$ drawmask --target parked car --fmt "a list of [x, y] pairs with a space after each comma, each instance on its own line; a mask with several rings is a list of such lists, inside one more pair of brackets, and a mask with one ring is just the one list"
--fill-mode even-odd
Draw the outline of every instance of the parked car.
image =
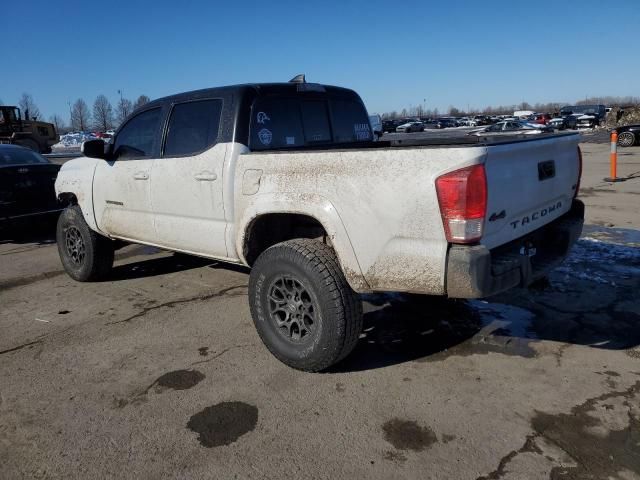
[[572, 114], [564, 116], [563, 116], [565, 127], [569, 129], [577, 129], [578, 127], [578, 118], [583, 115], [581, 114]]
[[557, 130], [564, 130], [568, 127], [567, 126], [565, 122], [565, 118], [559, 117], [554, 117], [549, 121], [547, 125]]
[[489, 135], [520, 134], [528, 135], [535, 134], [539, 134], [553, 131], [553, 129], [549, 127], [525, 122], [511, 121], [502, 121], [478, 130], [475, 130], [469, 133], [470, 135], [481, 136]]
[[421, 132], [425, 130], [425, 128], [422, 122], [412, 121], [398, 126], [396, 129], [396, 132], [403, 133], [417, 132]]
[[606, 116], [606, 105], [575, 105], [573, 106], [566, 106], [561, 108], [560, 112], [561, 116], [565, 117], [571, 115], [576, 115], [580, 116], [584, 115], [593, 116], [595, 120], [592, 125], [596, 126], [600, 124], [600, 122], [604, 120]]
[[407, 292], [462, 298], [483, 298], [517, 286], [529, 286], [565, 258], [583, 229], [584, 205], [576, 198], [581, 169], [578, 134], [552, 135], [541, 140], [519, 139], [507, 142], [451, 137], [444, 147], [441, 139], [396, 140], [383, 149], [374, 143], [366, 109], [359, 96], [350, 89], [307, 83], [297, 76], [294, 83], [247, 84], [182, 93], [150, 102], [134, 112], [118, 130], [112, 145], [97, 139], [83, 143], [84, 157], [65, 162], [56, 181], [56, 196], [67, 205], [57, 224], [58, 249], [63, 267], [72, 278], [80, 282], [105, 278], [113, 267], [115, 240], [140, 243], [250, 267], [247, 298], [255, 327], [270, 353], [289, 366], [306, 371], [321, 371], [346, 357], [357, 344], [363, 327], [361, 292]]
[[622, 147], [628, 147], [640, 144], [640, 124], [635, 125], [630, 125], [619, 127], [615, 127], [618, 134], [618, 145]]
[[473, 119], [471, 119], [467, 117], [463, 117], [458, 120], [458, 123], [462, 126], [476, 127], [477, 126], [477, 122]]
[[383, 134], [382, 120], [381, 119], [380, 115], [376, 114], [372, 115], [369, 115], [369, 119], [372, 131], [376, 140], [380, 138]]
[[383, 132], [384, 133], [391, 133], [395, 132], [397, 127], [403, 123], [405, 123], [401, 121], [396, 119], [392, 120], [384, 120], [382, 124]]
[[52, 163], [40, 154], [22, 146], [7, 144], [0, 144], [0, 226], [6, 226], [15, 220], [32, 218], [40, 216], [57, 214], [62, 210], [62, 206], [56, 199], [54, 185], [60, 166]]
[[489, 117], [484, 115], [477, 115], [473, 117], [473, 118], [478, 126], [487, 125], [491, 124], [491, 122]]
[[536, 114], [535, 118], [535, 122], [536, 124], [545, 125], [549, 123], [552, 118], [550, 114], [548, 113], [544, 113], [540, 114]]
[[583, 115], [577, 116], [576, 121], [577, 123], [576, 128], [594, 128], [599, 125], [599, 121], [597, 117], [598, 116], [585, 114]]
[[447, 118], [440, 118], [436, 120], [437, 128], [451, 128], [459, 126], [456, 120], [455, 119]]

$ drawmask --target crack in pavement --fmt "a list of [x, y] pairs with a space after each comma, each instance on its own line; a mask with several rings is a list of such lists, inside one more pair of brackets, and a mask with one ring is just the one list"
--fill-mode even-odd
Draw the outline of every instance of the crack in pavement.
[[256, 345], [254, 344], [243, 344], [241, 345], [237, 345], [229, 347], [224, 349], [220, 352], [206, 360], [203, 360], [191, 363], [191, 366], [210, 362], [218, 358], [224, 354], [232, 350], [241, 348], [252, 347]]
[[32, 341], [12, 348], [0, 351], [0, 355], [20, 350], [27, 347], [35, 345], [42, 344], [42, 339], [37, 339], [39, 340]]
[[525, 442], [521, 448], [517, 450], [513, 450], [506, 455], [501, 459], [497, 468], [493, 471], [486, 475], [478, 477], [477, 480], [499, 480], [507, 473], [506, 468], [509, 463], [516, 457], [522, 453], [533, 453], [542, 454], [542, 451], [535, 442], [535, 439], [541, 434], [535, 433], [533, 434], [527, 435]]
[[171, 307], [178, 305], [200, 300], [201, 302], [215, 298], [226, 297], [235, 297], [246, 296], [246, 293], [239, 293], [233, 294], [228, 292], [241, 288], [246, 288], [247, 284], [245, 284], [228, 287], [217, 292], [205, 295], [200, 295], [184, 299], [173, 300], [152, 306], [143, 308], [143, 310], [124, 319], [113, 322], [106, 323], [105, 325], [111, 325], [131, 322], [131, 321], [145, 316], [151, 311], [167, 307]]

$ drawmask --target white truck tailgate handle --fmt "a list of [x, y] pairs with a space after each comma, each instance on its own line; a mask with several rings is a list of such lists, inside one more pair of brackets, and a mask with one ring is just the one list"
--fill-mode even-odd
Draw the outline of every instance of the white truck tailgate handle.
[[137, 180], [147, 180], [149, 179], [149, 175], [148, 173], [143, 171], [139, 171], [139, 172], [134, 173], [133, 178]]
[[217, 175], [214, 173], [203, 171], [205, 172], [201, 172], [198, 174], [194, 175], [194, 178], [199, 181], [214, 181], [217, 179]]

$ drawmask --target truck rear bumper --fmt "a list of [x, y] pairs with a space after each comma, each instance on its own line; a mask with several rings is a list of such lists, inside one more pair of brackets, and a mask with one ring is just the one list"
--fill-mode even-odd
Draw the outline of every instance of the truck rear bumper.
[[584, 204], [578, 200], [574, 200], [570, 211], [555, 221], [523, 237], [491, 250], [482, 245], [469, 246], [453, 245], [449, 248], [446, 271], [446, 292], [450, 298], [481, 298], [490, 296], [516, 286], [525, 287], [541, 277], [561, 263], [568, 254], [571, 248], [581, 235], [584, 218]]

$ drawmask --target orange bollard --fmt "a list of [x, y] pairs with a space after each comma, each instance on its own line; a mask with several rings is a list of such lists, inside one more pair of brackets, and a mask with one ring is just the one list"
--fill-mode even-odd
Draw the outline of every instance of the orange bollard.
[[610, 177], [603, 179], [608, 182], [618, 182], [626, 180], [618, 177], [617, 176], [617, 148], [618, 134], [615, 129], [611, 131], [610, 152]]

